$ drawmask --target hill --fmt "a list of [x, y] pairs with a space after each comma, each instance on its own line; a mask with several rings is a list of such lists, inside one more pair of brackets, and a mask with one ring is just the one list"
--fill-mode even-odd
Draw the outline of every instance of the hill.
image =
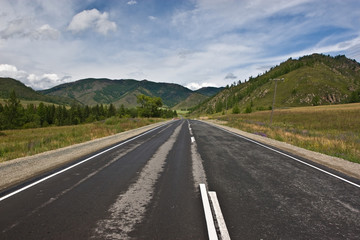
[[274, 93], [275, 83], [272, 79], [279, 79], [284, 78], [284, 81], [279, 81], [277, 85], [276, 102], [276, 108], [337, 104], [353, 102], [359, 101], [360, 85], [360, 64], [354, 60], [349, 59], [344, 56], [340, 56], [332, 57], [319, 54], [315, 54], [302, 57], [297, 60], [291, 58], [261, 75], [257, 76], [256, 78], [250, 77], [249, 81], [228, 87], [202, 104], [193, 109], [193, 113], [200, 114], [220, 112], [228, 110], [229, 112], [236, 104], [239, 108], [240, 112], [249, 112], [259, 110], [271, 109]]
[[183, 101], [179, 103], [175, 106], [174, 105], [173, 109], [186, 110], [193, 107], [198, 105], [200, 104], [208, 98], [206, 95], [203, 95], [197, 92], [195, 92], [193, 93]]
[[17, 96], [20, 100], [37, 101], [52, 103], [61, 105], [66, 104], [71, 105], [74, 101], [77, 102], [76, 100], [59, 96], [45, 96], [37, 92], [31, 88], [26, 86], [21, 82], [17, 80], [10, 78], [0, 78], [0, 99], [5, 99], [9, 98], [11, 92], [14, 90]]
[[219, 92], [224, 89], [223, 87], [219, 88], [215, 87], [205, 87], [201, 88], [195, 91], [195, 92], [205, 96], [210, 97], [215, 95]]
[[[137, 105], [136, 96], [140, 94], [144, 94], [148, 96], [154, 96], [162, 98], [165, 106], [169, 107], [173, 107], [191, 96], [194, 92], [189, 89], [177, 84], [169, 83], [158, 83], [145, 80], [141, 81], [130, 79], [113, 80], [107, 79], [98, 79], [90, 78], [76, 81], [77, 82], [68, 83], [57, 86], [50, 89], [41, 91], [41, 93], [50, 96], [65, 96], [76, 100], [86, 105], [107, 104], [111, 103], [118, 107], [122, 104], [126, 107], [134, 107]], [[215, 92], [217, 88], [202, 89], [202, 91], [205, 95], [201, 94], [197, 94], [194, 98], [203, 99], [212, 94], [210, 92]], [[194, 100], [195, 104], [199, 104], [200, 100]], [[189, 106], [193, 107], [194, 105]]]

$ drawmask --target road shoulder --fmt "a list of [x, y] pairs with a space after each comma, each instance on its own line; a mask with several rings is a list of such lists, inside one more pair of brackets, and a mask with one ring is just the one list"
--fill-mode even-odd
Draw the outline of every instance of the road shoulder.
[[261, 136], [243, 131], [238, 129], [222, 125], [210, 120], [201, 120], [201, 121], [235, 133], [264, 144], [266, 144], [282, 150], [296, 155], [325, 166], [343, 173], [347, 175], [355, 178], [360, 179], [360, 164], [355, 163], [339, 158], [330, 156], [320, 153], [308, 150], [283, 142]]

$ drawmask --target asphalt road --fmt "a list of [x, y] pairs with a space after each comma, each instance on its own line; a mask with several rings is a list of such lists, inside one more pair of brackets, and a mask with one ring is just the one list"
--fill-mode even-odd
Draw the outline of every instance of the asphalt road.
[[[357, 239], [360, 235], [360, 181], [317, 165], [335, 177], [298, 161], [309, 162], [294, 155], [295, 159], [199, 121], [178, 120], [172, 122], [133, 139], [119, 144], [103, 153], [98, 151], [95, 156], [87, 156], [77, 161], [78, 165], [70, 168], [56, 175], [59, 169], [0, 193], [0, 239], [208, 239], [207, 229], [198, 184], [205, 183], [209, 190], [216, 191], [231, 239]], [[47, 179], [13, 195], [8, 195], [47, 176]]]

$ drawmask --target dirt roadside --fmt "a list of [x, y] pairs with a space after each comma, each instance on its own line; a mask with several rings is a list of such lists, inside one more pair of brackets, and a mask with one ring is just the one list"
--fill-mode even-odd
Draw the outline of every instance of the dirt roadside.
[[347, 175], [355, 178], [360, 179], [360, 164], [355, 163], [339, 158], [330, 156], [291, 145], [287, 143], [268, 138], [254, 134], [242, 131], [238, 129], [222, 125], [215, 120], [201, 120], [205, 122], [227, 130], [241, 135], [253, 140], [266, 144], [285, 151], [307, 159], [343, 173]]
[[124, 132], [98, 139], [50, 151], [38, 154], [32, 156], [24, 157], [0, 163], [0, 191], [4, 189], [43, 173], [69, 163], [81, 157], [116, 143], [130, 138], [145, 132], [168, 122], [160, 122]]

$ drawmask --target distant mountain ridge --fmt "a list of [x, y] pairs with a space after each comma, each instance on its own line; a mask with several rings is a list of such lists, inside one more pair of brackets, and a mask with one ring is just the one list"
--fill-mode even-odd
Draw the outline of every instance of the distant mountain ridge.
[[65, 97], [59, 96], [46, 96], [37, 92], [31, 88], [26, 86], [21, 82], [17, 80], [10, 78], [6, 78], [0, 77], [0, 98], [5, 99], [9, 98], [11, 92], [14, 91], [17, 96], [17, 98], [24, 100], [33, 100], [51, 103], [58, 104], [63, 105], [61, 104], [69, 105], [75, 102], [79, 104], [77, 100]]
[[275, 81], [271, 80], [284, 78], [284, 81], [279, 81], [277, 85], [276, 101], [275, 108], [322, 105], [331, 104], [338, 104], [359, 101], [360, 97], [360, 64], [354, 60], [349, 59], [342, 55], [334, 57], [318, 54], [314, 54], [296, 59], [290, 59], [256, 77], [252, 77], [246, 82], [226, 88], [194, 109], [193, 114], [208, 114], [225, 111], [230, 111], [236, 104], [241, 112], [247, 112], [271, 109], [274, 93]]
[[[60, 96], [70, 98], [80, 102], [85, 105], [107, 104], [111, 103], [118, 107], [123, 104], [126, 107], [137, 107], [136, 96], [140, 94], [144, 94], [148, 96], [154, 96], [162, 98], [164, 105], [171, 108], [185, 100], [195, 92], [199, 92], [197, 98], [202, 99], [207, 98], [220, 91], [223, 88], [205, 88], [193, 91], [181, 85], [172, 83], [159, 83], [146, 80], [139, 81], [132, 79], [123, 79], [117, 80], [88, 78], [69, 83], [62, 84], [46, 90], [38, 91], [47, 96]], [[198, 100], [194, 102], [198, 105]], [[193, 107], [194, 105], [189, 106]]]

